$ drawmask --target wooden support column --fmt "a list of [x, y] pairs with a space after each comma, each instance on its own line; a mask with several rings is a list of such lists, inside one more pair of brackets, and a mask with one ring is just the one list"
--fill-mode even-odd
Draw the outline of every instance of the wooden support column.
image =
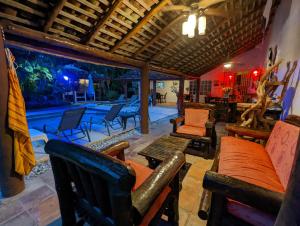
[[141, 74], [141, 104], [141, 133], [143, 134], [147, 134], [149, 133], [149, 129], [148, 120], [149, 120], [148, 115], [149, 115], [148, 110], [148, 104], [149, 86], [150, 82], [149, 81], [149, 66], [147, 63], [146, 65], [142, 67]]
[[183, 109], [184, 93], [184, 79], [180, 79], [179, 82], [179, 89], [177, 101], [178, 115], [183, 115]]
[[4, 45], [4, 41], [2, 36], [0, 33], [0, 85], [1, 89], [0, 98], [0, 104], [1, 108], [0, 115], [0, 192], [0, 196], [7, 197], [13, 196], [23, 191], [25, 187], [23, 178], [14, 172], [13, 143], [13, 135], [12, 131], [8, 127], [8, 122], [7, 118], [8, 110], [7, 108], [8, 104], [8, 95], [9, 91], [8, 78], [8, 71], [5, 52]]
[[156, 106], [156, 80], [153, 80], [153, 87], [152, 102], [153, 106]]
[[196, 102], [199, 103], [200, 88], [200, 79], [197, 79], [196, 95]]

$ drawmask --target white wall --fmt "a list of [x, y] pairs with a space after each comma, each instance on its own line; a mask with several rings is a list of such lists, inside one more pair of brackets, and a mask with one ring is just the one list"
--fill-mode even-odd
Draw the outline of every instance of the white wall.
[[280, 80], [284, 75], [286, 71], [286, 62], [289, 61], [294, 62], [292, 61], [298, 60], [298, 66], [293, 76], [290, 81], [290, 89], [295, 87], [296, 91], [295, 96], [293, 100], [291, 108], [289, 109], [290, 113], [300, 115], [300, 86], [299, 82], [300, 76], [300, 0], [283, 0], [279, 6], [276, 13], [275, 17], [272, 23], [270, 36], [269, 39], [269, 46], [271, 47], [278, 46], [278, 59], [282, 58], [284, 61], [281, 65], [279, 69], [278, 76]]
[[174, 86], [177, 87], [177, 91], [179, 88], [179, 82], [178, 80], [176, 81], [156, 81], [159, 82], [164, 82], [165, 87], [163, 89], [161, 88], [156, 88], [156, 91], [161, 94], [164, 95], [166, 93], [167, 93], [166, 100], [166, 102], [171, 102], [176, 103], [177, 101], [177, 97], [175, 93], [171, 92], [172, 89], [170, 88], [173, 86], [173, 82], [174, 82], [178, 85]]

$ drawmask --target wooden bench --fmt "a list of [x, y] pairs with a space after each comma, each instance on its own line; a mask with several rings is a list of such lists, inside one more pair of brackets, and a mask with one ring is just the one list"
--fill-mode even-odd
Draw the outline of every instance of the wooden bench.
[[[265, 147], [259, 144], [231, 136], [222, 137], [219, 155], [216, 159], [211, 170], [206, 172], [202, 186], [206, 189], [203, 193], [199, 210], [199, 217], [203, 219], [208, 219], [208, 225], [227, 225], [223, 222], [231, 222], [231, 225], [273, 225], [282, 203], [283, 198], [287, 188], [293, 164], [299, 150], [300, 116], [289, 116], [286, 120], [286, 122], [278, 121], [270, 134], [269, 138], [265, 133], [261, 133], [255, 138], [263, 139], [261, 138], [269, 139]], [[255, 137], [255, 132], [245, 128], [231, 127], [230, 134], [248, 135]]]

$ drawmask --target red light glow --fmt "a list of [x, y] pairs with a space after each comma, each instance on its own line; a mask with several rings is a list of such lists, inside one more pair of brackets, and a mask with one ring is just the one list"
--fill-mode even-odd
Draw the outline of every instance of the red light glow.
[[256, 70], [254, 71], [253, 72], [254, 76], [257, 76], [258, 75], [258, 71]]

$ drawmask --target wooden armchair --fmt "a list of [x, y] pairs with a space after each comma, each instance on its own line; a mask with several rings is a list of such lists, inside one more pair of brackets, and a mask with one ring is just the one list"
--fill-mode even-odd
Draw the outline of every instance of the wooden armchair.
[[183, 116], [169, 120], [173, 125], [173, 132], [170, 134], [173, 136], [182, 137], [193, 140], [191, 143], [194, 148], [194, 143], [200, 142], [206, 144], [209, 152], [209, 146], [216, 147], [216, 141], [215, 120], [214, 116], [215, 106], [210, 104], [192, 103], [184, 103], [183, 108]]
[[96, 152], [84, 147], [56, 140], [51, 140], [46, 145], [45, 150], [50, 156], [61, 212], [62, 224], [66, 226], [73, 225], [83, 225], [87, 223], [91, 225], [127, 226], [134, 225], [157, 225], [160, 220], [163, 213], [168, 216], [168, 221], [174, 225], [178, 225], [178, 207], [179, 179], [178, 172], [185, 162], [184, 154], [178, 152], [168, 158], [154, 170], [148, 168], [133, 161], [125, 161], [124, 156], [124, 149], [128, 147], [128, 142], [121, 142], [111, 146], [101, 152]]
[[[207, 225], [213, 226], [228, 225], [234, 226], [253, 225], [265, 226], [274, 225], [276, 218], [282, 204], [286, 191], [291, 190], [289, 183], [296, 183], [292, 175], [293, 171], [292, 168], [299, 168], [299, 164], [300, 142], [300, 116], [289, 116], [285, 122], [278, 121], [271, 133], [266, 132], [260, 133], [256, 133], [250, 129], [235, 127], [237, 128], [230, 128], [230, 134], [238, 134], [244, 136], [250, 136], [259, 139], [268, 139], [267, 143], [265, 147], [256, 143], [234, 137], [222, 137], [219, 154], [215, 161], [211, 170], [206, 172], [203, 183], [205, 190], [202, 196], [199, 212], [199, 217], [203, 219], [208, 219]], [[294, 215], [294, 218], [300, 218]]]

